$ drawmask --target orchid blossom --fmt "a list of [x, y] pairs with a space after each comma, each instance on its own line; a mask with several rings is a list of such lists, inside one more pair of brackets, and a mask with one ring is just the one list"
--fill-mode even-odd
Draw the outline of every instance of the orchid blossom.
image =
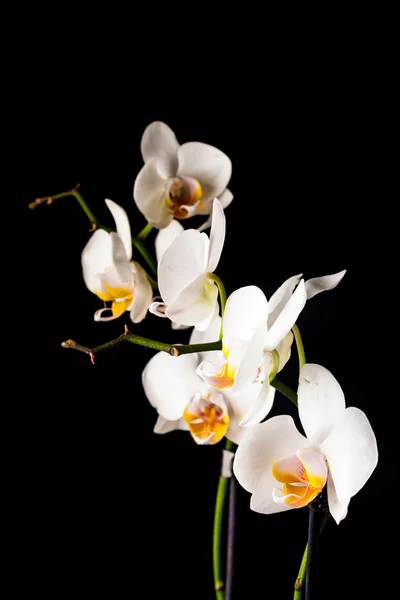
[[218, 288], [211, 276], [218, 264], [221, 254], [225, 237], [225, 216], [220, 202], [215, 198], [213, 205], [212, 221], [210, 238], [205, 234], [193, 229], [184, 230], [167, 248], [162, 255], [158, 267], [158, 285], [163, 302], [154, 302], [149, 310], [158, 316], [167, 317], [176, 324], [181, 325], [194, 326], [198, 329], [204, 331], [218, 314]]
[[[94, 293], [103, 301], [112, 303], [110, 308], [103, 308], [96, 311], [94, 317], [95, 321], [107, 321], [119, 318], [126, 310], [130, 311], [130, 318], [135, 323], [142, 321], [145, 317], [152, 298], [152, 289], [144, 270], [138, 263], [130, 260], [132, 256], [131, 231], [128, 218], [124, 209], [110, 199], [105, 201], [115, 221], [117, 233], [108, 233], [102, 229], [95, 231], [82, 252], [82, 265], [84, 281], [89, 290]], [[111, 311], [111, 316], [103, 316], [103, 312]]]
[[252, 407], [246, 406], [247, 410], [246, 414], [241, 414], [240, 425], [249, 425], [258, 423], [266, 417], [272, 408], [275, 391], [270, 385], [270, 374], [281, 371], [289, 359], [293, 337], [291, 330], [304, 306], [308, 297], [312, 297], [318, 293], [336, 287], [346, 271], [334, 275], [303, 281], [300, 275], [292, 277], [283, 283], [268, 302], [262, 290], [255, 286], [246, 286], [234, 292], [228, 299], [226, 306], [223, 325], [223, 352], [214, 352], [209, 361], [199, 364], [198, 373], [205, 383], [218, 389], [232, 388], [232, 393], [241, 393], [244, 386], [248, 386], [249, 382], [264, 382], [259, 387], [259, 392]]
[[327, 484], [329, 511], [338, 524], [345, 517], [350, 500], [365, 484], [375, 468], [378, 458], [376, 439], [366, 415], [359, 408], [345, 406], [344, 394], [338, 382], [328, 370], [317, 364], [306, 364], [301, 368], [298, 392], [298, 405], [300, 419], [307, 437], [298, 432], [292, 418], [286, 415], [275, 417], [248, 429], [237, 451], [234, 463], [234, 472], [240, 484], [252, 494], [250, 506], [254, 511], [269, 514], [305, 506], [317, 496]]
[[[159, 415], [154, 429], [155, 433], [163, 434], [177, 429], [189, 431], [197, 444], [217, 444], [224, 436], [238, 444], [246, 431], [239, 424], [241, 412], [246, 412], [246, 405], [252, 405], [259, 390], [260, 384], [251, 384], [244, 388], [241, 394], [233, 395], [229, 389], [220, 390], [206, 385], [196, 373], [197, 366], [216, 352], [194, 353], [173, 357], [164, 352], [159, 352], [152, 357], [143, 371], [142, 380], [146, 396]], [[222, 318], [217, 317], [206, 332], [193, 330], [190, 343], [195, 344], [210, 342], [217, 340]]]
[[151, 225], [159, 229], [166, 227], [174, 218], [185, 219], [198, 214], [208, 215], [212, 212], [213, 198], [218, 197], [224, 209], [234, 199], [232, 194], [226, 187], [230, 179], [232, 168], [230, 159], [222, 152], [216, 148], [200, 142], [189, 142], [180, 146], [173, 131], [163, 122], [153, 122], [145, 129], [141, 142], [141, 152], [145, 164], [137, 176], [134, 186], [134, 199], [139, 209]]

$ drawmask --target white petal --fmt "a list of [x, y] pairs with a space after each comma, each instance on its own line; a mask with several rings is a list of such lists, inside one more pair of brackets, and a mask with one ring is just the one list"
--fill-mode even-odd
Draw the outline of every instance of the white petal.
[[343, 392], [339, 384], [335, 378], [327, 369], [320, 365], [312, 364], [307, 364], [302, 367], [299, 378], [298, 399], [298, 407], [300, 419], [307, 436], [311, 440], [315, 443], [323, 441], [335, 425], [342, 417], [345, 410], [345, 400]]
[[251, 509], [265, 513], [278, 512], [283, 509], [273, 501], [273, 490], [280, 485], [272, 475], [272, 467], [275, 462], [293, 454], [299, 449], [306, 446], [307, 440], [297, 430], [291, 416], [283, 415], [269, 419], [263, 423], [246, 429], [246, 433], [236, 452], [233, 469], [236, 477], [241, 485], [248, 491], [256, 495], [252, 500]]
[[126, 254], [129, 261], [132, 256], [132, 248], [131, 231], [128, 217], [126, 211], [120, 206], [111, 200], [107, 199], [106, 198], [105, 202], [111, 213], [114, 219], [116, 226], [116, 230], [124, 245]]
[[236, 341], [241, 340], [249, 341], [254, 334], [256, 328], [261, 321], [267, 321], [268, 307], [267, 299], [261, 289], [255, 286], [247, 286], [239, 289], [232, 293], [229, 297], [226, 304], [223, 323], [223, 342], [225, 347], [229, 349], [233, 346]]
[[185, 288], [201, 274], [204, 273], [204, 267], [206, 246], [205, 242], [204, 235], [193, 229], [188, 229], [176, 238], [162, 256], [158, 266], [158, 282], [161, 295], [164, 301], [169, 304], [176, 298], [181, 291]]
[[354, 407], [349, 407], [344, 412], [341, 420], [337, 422], [330, 434], [320, 445], [321, 450], [324, 454], [328, 462], [339, 501], [343, 502], [352, 497], [363, 487], [377, 465], [378, 453], [376, 439], [371, 426], [365, 414], [360, 410]]
[[133, 302], [131, 306], [130, 317], [134, 323], [138, 323], [146, 317], [147, 312], [152, 300], [152, 288], [147, 278], [146, 273], [139, 263], [134, 262], [133, 264], [135, 269], [134, 278], [135, 282], [133, 296]]
[[295, 323], [306, 302], [306, 295], [304, 283], [304, 280], [301, 280], [297, 288], [287, 303], [282, 310], [274, 323], [268, 332], [266, 338], [265, 347], [269, 350], [275, 349], [287, 334]]
[[[251, 498], [250, 507], [253, 511], [264, 514], [274, 514], [280, 512], [284, 512], [288, 510], [292, 509], [292, 505], [282, 502], [279, 503], [273, 500], [275, 489], [273, 489], [272, 494], [272, 499], [263, 494], [257, 493], [253, 494]], [[275, 483], [279, 485], [276, 481]]]
[[232, 201], [234, 196], [232, 192], [227, 188], [222, 192], [222, 193], [218, 195], [218, 199], [220, 202], [223, 209], [227, 208]]
[[179, 144], [173, 131], [163, 122], [157, 121], [150, 124], [144, 131], [141, 142], [141, 151], [145, 164], [153, 157], [161, 157], [167, 166], [169, 178], [176, 175], [178, 164], [177, 155]]
[[153, 430], [154, 433], [159, 434], [164, 434], [175, 430], [179, 430], [188, 431], [189, 429], [188, 425], [182, 418], [175, 421], [168, 420], [163, 417], [159, 415]]
[[191, 325], [195, 326], [202, 322], [215, 313], [215, 308], [218, 298], [218, 289], [216, 285], [207, 282], [203, 274], [201, 274], [185, 288], [179, 292], [178, 296], [167, 306], [166, 315], [174, 322], [184, 325]]
[[[178, 324], [171, 321], [171, 328], [174, 330], [183, 330], [188, 329], [192, 326], [182, 325]], [[160, 316], [158, 313], [157, 316]], [[155, 312], [154, 314], [156, 314]], [[163, 316], [165, 316], [164, 314]]]
[[[232, 202], [233, 198], [233, 194], [229, 189], [225, 189], [222, 193], [218, 195], [218, 199], [223, 209], [224, 209]], [[213, 208], [213, 198], [208, 199], [210, 200], [204, 201], [203, 198], [201, 204], [201, 208], [198, 213], [206, 215], [211, 213]], [[204, 224], [197, 229], [200, 231], [202, 231], [211, 225], [211, 218], [209, 218]]]
[[264, 382], [260, 387], [260, 392], [255, 402], [251, 405], [241, 421], [239, 426], [248, 427], [263, 421], [270, 411], [273, 405], [275, 390], [269, 383], [268, 378], [266, 378]]
[[212, 222], [211, 226], [208, 259], [207, 272], [212, 273], [214, 272], [219, 262], [223, 247], [225, 238], [226, 219], [221, 205], [217, 199], [215, 199], [213, 205]]
[[219, 316], [219, 306], [218, 302], [216, 302], [214, 310], [208, 317], [199, 323], [196, 324], [195, 329], [201, 332], [208, 330], [211, 325]]
[[169, 213], [165, 201], [167, 182], [167, 177], [164, 171], [164, 167], [160, 160], [153, 158], [143, 166], [136, 178], [134, 185], [134, 199], [138, 208], [142, 213], [150, 224], [159, 229], [167, 226], [173, 220], [173, 215]]
[[290, 357], [291, 353], [291, 348], [293, 341], [294, 337], [292, 332], [290, 331], [279, 344], [276, 349], [279, 355], [279, 362], [278, 373], [282, 370], [288, 361]]
[[269, 328], [271, 327], [280, 313], [283, 308], [291, 297], [294, 289], [300, 281], [302, 274], [298, 274], [300, 275], [293, 276], [286, 280], [275, 292], [271, 297], [268, 302], [268, 313], [269, 311], [268, 324]]
[[83, 272], [83, 277], [86, 285], [90, 291], [95, 292], [95, 281], [96, 275], [104, 272], [106, 268], [111, 267], [113, 263], [112, 254], [112, 247], [110, 235], [105, 231], [99, 228], [90, 238], [82, 252], [81, 261]]
[[184, 409], [191, 401], [196, 392], [200, 391], [202, 386], [202, 382], [195, 372], [198, 362], [198, 356], [195, 354], [190, 354], [173, 357], [165, 352], [158, 352], [147, 364], [142, 375], [142, 381], [145, 393], [150, 403], [165, 419], [174, 421], [180, 419], [183, 415]]
[[350, 498], [340, 502], [337, 496], [331, 473], [329, 471], [328, 476], [327, 487], [329, 511], [337, 524], [347, 516], [349, 501], [350, 503]]
[[308, 300], [321, 292], [330, 290], [335, 288], [340, 282], [346, 273], [346, 269], [342, 271], [332, 275], [315, 278], [310, 279], [305, 282], [305, 286]]
[[112, 247], [113, 261], [113, 265], [119, 278], [120, 278], [121, 282], [130, 284], [133, 280], [132, 267], [130, 262], [127, 257], [124, 244], [121, 239], [117, 233], [112, 233], [108, 235], [110, 235]]
[[263, 350], [266, 331], [266, 324], [262, 321], [257, 328], [253, 336], [250, 341], [237, 369], [233, 389], [234, 393], [241, 393], [245, 387], [252, 383], [256, 379], [258, 370], [263, 364], [264, 355]]
[[206, 199], [217, 197], [224, 191], [231, 177], [232, 167], [230, 159], [222, 152], [216, 148], [200, 142], [188, 142], [179, 147], [178, 152], [178, 176], [187, 176], [198, 180], [202, 187], [203, 191], [203, 195]]
[[173, 219], [169, 225], [159, 231], [155, 239], [155, 247], [157, 262], [159, 262], [161, 258], [165, 251], [169, 248], [172, 243], [184, 230], [184, 228], [178, 220]]

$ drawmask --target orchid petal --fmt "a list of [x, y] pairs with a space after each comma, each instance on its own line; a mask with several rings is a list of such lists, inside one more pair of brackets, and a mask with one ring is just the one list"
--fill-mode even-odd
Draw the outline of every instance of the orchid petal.
[[236, 477], [241, 485], [248, 491], [254, 494], [250, 507], [257, 512], [270, 513], [279, 512], [284, 509], [273, 501], [273, 490], [279, 485], [272, 473], [272, 467], [275, 462], [293, 454], [298, 450], [307, 445], [307, 439], [297, 431], [292, 417], [285, 415], [269, 419], [263, 423], [246, 429], [246, 433], [236, 452], [233, 468]]
[[307, 295], [307, 300], [322, 292], [334, 289], [340, 282], [344, 276], [347, 270], [343, 270], [335, 274], [321, 277], [314, 278], [310, 279], [305, 282], [305, 287]]
[[163, 417], [159, 415], [153, 430], [154, 433], [159, 434], [165, 434], [172, 431], [177, 430], [189, 431], [189, 426], [182, 418], [174, 421], [168, 420]]
[[155, 247], [157, 262], [159, 262], [165, 251], [169, 248], [172, 243], [184, 230], [184, 228], [178, 220], [173, 219], [169, 225], [159, 231], [155, 239]]
[[278, 373], [282, 370], [288, 361], [291, 355], [291, 348], [294, 338], [293, 334], [290, 330], [289, 332], [279, 344], [276, 349], [279, 355], [279, 362]]
[[169, 213], [168, 209], [165, 203], [165, 198], [168, 176], [165, 172], [164, 166], [160, 160], [152, 158], [143, 166], [136, 178], [134, 185], [134, 199], [138, 208], [145, 217], [148, 223], [159, 229], [166, 227], [173, 220], [173, 215]]
[[133, 266], [135, 270], [134, 275], [135, 282], [133, 296], [133, 302], [131, 307], [130, 316], [133, 323], [138, 323], [146, 317], [147, 312], [152, 300], [152, 288], [147, 277], [146, 273], [139, 263], [133, 262]]
[[230, 159], [223, 152], [212, 146], [198, 142], [188, 142], [179, 147], [178, 152], [178, 176], [187, 176], [196, 179], [201, 185], [205, 200], [219, 196], [225, 189], [230, 179], [232, 170], [232, 165]]
[[150, 124], [144, 131], [141, 142], [141, 151], [145, 164], [154, 157], [162, 157], [167, 166], [168, 172], [168, 177], [172, 177], [176, 174], [178, 163], [177, 153], [178, 153], [179, 144], [174, 133], [169, 126], [159, 120]]
[[[269, 385], [268, 376], [260, 387], [260, 391], [255, 402], [251, 405], [239, 424], [243, 427], [248, 427], [263, 421], [270, 411], [273, 405], [275, 393], [275, 388]], [[257, 385], [256, 383], [251, 385]]]
[[95, 293], [95, 281], [96, 275], [102, 273], [113, 264], [111, 239], [109, 234], [105, 230], [99, 229], [93, 233], [82, 252], [81, 261], [83, 272], [83, 277], [86, 285], [91, 292]]
[[339, 502], [344, 502], [353, 496], [363, 487], [377, 465], [378, 453], [376, 439], [371, 426], [365, 414], [360, 410], [354, 407], [349, 407], [344, 411], [341, 419], [337, 422], [328, 436], [319, 446], [327, 459]]
[[247, 348], [238, 366], [235, 377], [234, 392], [238, 393], [242, 392], [244, 388], [256, 379], [258, 370], [263, 363], [263, 351], [266, 329], [266, 324], [262, 321], [257, 328], [252, 338], [248, 344]]
[[304, 283], [302, 279], [295, 291], [282, 310], [267, 334], [265, 343], [265, 347], [269, 350], [275, 349], [287, 334], [295, 323], [306, 302], [306, 295]]
[[337, 495], [334, 483], [332, 477], [331, 473], [329, 471], [328, 475], [327, 486], [328, 502], [329, 510], [332, 516], [338, 525], [347, 515], [349, 502], [350, 502], [350, 498], [343, 500], [345, 501], [340, 502]]
[[199, 323], [195, 324], [195, 329], [199, 331], [200, 332], [206, 331], [217, 318], [218, 318], [219, 314], [219, 305], [216, 301], [214, 311], [205, 319]]
[[173, 321], [183, 325], [196, 325], [202, 322], [214, 313], [218, 297], [218, 290], [217, 286], [207, 281], [202, 273], [185, 288], [181, 290], [175, 299], [167, 306], [165, 314]]
[[162, 256], [158, 266], [158, 282], [161, 295], [164, 301], [169, 305], [177, 297], [179, 293], [202, 274], [204, 279], [204, 274], [206, 245], [205, 240], [206, 236], [192, 229], [188, 229], [176, 238]]
[[256, 327], [263, 321], [267, 322], [268, 303], [264, 294], [261, 289], [255, 286], [245, 286], [232, 293], [229, 297], [226, 304], [223, 323], [223, 343], [225, 348], [230, 349], [236, 341], [240, 340], [249, 341], [254, 334]]
[[268, 311], [271, 315], [276, 309], [282, 310], [282, 309], [290, 298], [295, 288], [301, 279], [302, 273], [291, 277], [286, 280], [274, 293], [271, 297], [268, 302]]
[[[220, 316], [216, 316], [215, 320], [211, 322], [208, 328], [204, 330], [200, 331], [195, 328], [192, 332], [190, 337], [189, 344], [203, 344], [217, 341], [219, 338], [219, 334], [222, 320]], [[202, 362], [207, 360], [211, 357], [217, 353], [214, 350], [209, 352], [205, 352], [199, 353], [199, 361]]]
[[131, 283], [133, 279], [132, 271], [132, 267], [128, 259], [126, 254], [125, 247], [121, 239], [117, 233], [109, 234], [111, 239], [113, 260], [113, 265], [122, 283]]
[[298, 407], [300, 420], [308, 438], [315, 443], [323, 441], [343, 415], [345, 408], [345, 400], [343, 392], [339, 384], [335, 378], [327, 369], [320, 365], [312, 364], [305, 364], [300, 371], [298, 394]]
[[210, 235], [210, 240], [208, 254], [208, 264], [206, 268], [207, 272], [212, 273], [214, 272], [219, 262], [223, 247], [225, 238], [226, 219], [221, 205], [217, 199], [214, 199], [213, 205], [212, 220]]
[[152, 302], [149, 307], [149, 309], [148, 309], [150, 313], [155, 315], [155, 316], [163, 318], [167, 318], [167, 316], [165, 313], [167, 306], [165, 303], [161, 302]]
[[106, 198], [105, 202], [111, 213], [114, 219], [116, 226], [117, 233], [121, 239], [123, 243], [125, 250], [128, 261], [132, 258], [132, 246], [131, 231], [128, 217], [126, 211], [120, 206], [111, 200], [107, 199]]
[[189, 354], [173, 357], [165, 352], [159, 352], [150, 359], [145, 368], [142, 375], [142, 381], [145, 393], [150, 403], [157, 411], [162, 416], [168, 420], [176, 421], [182, 417], [186, 406], [190, 403], [194, 395], [201, 389], [202, 383], [195, 371], [198, 362], [198, 358], [197, 354]]

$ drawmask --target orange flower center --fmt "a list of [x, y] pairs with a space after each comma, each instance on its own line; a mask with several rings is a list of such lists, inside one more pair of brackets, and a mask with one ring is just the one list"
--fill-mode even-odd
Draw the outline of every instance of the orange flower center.
[[[183, 177], [181, 178], [174, 178], [170, 184], [167, 194], [165, 198], [165, 203], [170, 213], [177, 219], [184, 219], [188, 217], [189, 213], [187, 206], [194, 206], [199, 201], [203, 194], [202, 188], [200, 184], [196, 179], [188, 177]], [[201, 200], [199, 203], [199, 211], [201, 211]]]

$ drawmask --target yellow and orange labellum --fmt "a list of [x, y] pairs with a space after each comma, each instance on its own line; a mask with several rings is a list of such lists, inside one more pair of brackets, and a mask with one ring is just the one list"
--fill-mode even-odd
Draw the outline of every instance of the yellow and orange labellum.
[[272, 467], [272, 473], [276, 480], [283, 484], [281, 490], [283, 495], [282, 499], [284, 503], [289, 505], [293, 508], [300, 508], [305, 506], [315, 498], [322, 490], [326, 482], [326, 473], [314, 473], [307, 469], [300, 459], [295, 455], [291, 456], [275, 462]]
[[[201, 198], [203, 194], [200, 183], [196, 179], [188, 177], [184, 177], [182, 178], [175, 178], [170, 186], [166, 197], [165, 198], [165, 203], [170, 213], [177, 219], [185, 219], [188, 215], [188, 211], [184, 206], [194, 206]], [[201, 202], [200, 200], [198, 209], [201, 213]]]
[[201, 409], [197, 406], [193, 406], [194, 403], [190, 403], [184, 411], [183, 418], [189, 427], [190, 432], [196, 441], [207, 441], [207, 443], [212, 445], [218, 443], [224, 437], [229, 425], [229, 415], [220, 407], [212, 403], [208, 404]]
[[101, 282], [105, 289], [101, 291], [96, 289], [95, 290], [96, 295], [104, 302], [112, 302], [111, 310], [114, 317], [118, 317], [122, 315], [129, 307], [132, 303], [133, 299], [133, 293], [132, 289], [130, 289], [118, 286], [119, 287], [112, 287], [108, 285], [105, 281], [101, 280]]
[[210, 385], [218, 389], [224, 389], [233, 386], [234, 382], [234, 377], [236, 369], [229, 366], [228, 362], [225, 362], [218, 373], [215, 375], [203, 375], [204, 380]]

